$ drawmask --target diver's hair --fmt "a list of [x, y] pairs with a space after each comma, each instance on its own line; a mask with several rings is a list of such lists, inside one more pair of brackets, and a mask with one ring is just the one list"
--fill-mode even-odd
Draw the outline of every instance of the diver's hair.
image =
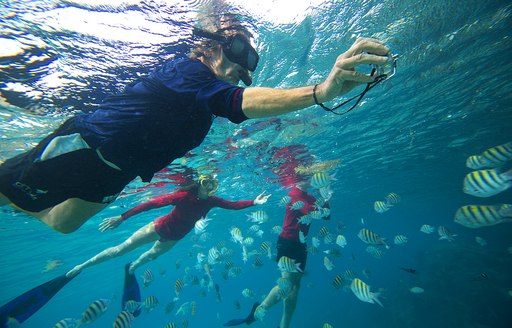
[[189, 179], [181, 184], [180, 183], [179, 191], [189, 191], [194, 189], [199, 188], [200, 184], [201, 177], [203, 177], [209, 179], [215, 179], [217, 178], [213, 175], [211, 174], [200, 175], [196, 180]]
[[188, 191], [199, 188], [199, 182], [194, 180], [190, 180], [181, 184], [178, 190], [179, 191]]
[[200, 41], [198, 45], [194, 48], [191, 51], [188, 55], [189, 58], [196, 59], [204, 58], [206, 60], [210, 60], [215, 52], [220, 46], [220, 42], [215, 40], [205, 39]]
[[[203, 38], [199, 42], [196, 47], [192, 49], [188, 56], [189, 58], [196, 59], [204, 58], [206, 61], [210, 60], [215, 52], [219, 49], [221, 45], [220, 41]], [[220, 35], [229, 36], [236, 34], [240, 34], [244, 36], [248, 39], [252, 38], [252, 33], [250, 33], [248, 29], [240, 23], [231, 21], [230, 25], [220, 28], [218, 28], [212, 33]]]

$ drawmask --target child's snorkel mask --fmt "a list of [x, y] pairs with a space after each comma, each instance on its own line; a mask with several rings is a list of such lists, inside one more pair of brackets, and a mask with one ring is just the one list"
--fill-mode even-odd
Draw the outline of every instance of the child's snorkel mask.
[[203, 176], [200, 176], [198, 181], [200, 186], [208, 191], [207, 193], [208, 197], [212, 196], [217, 190], [219, 185], [219, 181], [213, 177], [209, 176], [201, 175]]
[[[239, 33], [229, 36], [225, 36], [218, 33], [214, 33], [198, 28], [193, 28], [193, 34], [200, 37], [206, 38], [220, 42], [225, 55], [231, 61], [254, 73], [259, 60], [259, 55], [249, 42], [249, 40]], [[244, 79], [243, 83], [249, 86], [252, 81]]]

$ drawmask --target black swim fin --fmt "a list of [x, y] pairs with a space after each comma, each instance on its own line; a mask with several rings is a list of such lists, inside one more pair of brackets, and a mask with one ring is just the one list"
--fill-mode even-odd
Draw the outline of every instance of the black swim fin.
[[[130, 263], [125, 265], [125, 276], [123, 292], [122, 301], [122, 307], [121, 311], [125, 310], [126, 303], [131, 300], [137, 302], [141, 302], [141, 297], [139, 285], [134, 274], [129, 274], [129, 269]], [[141, 311], [141, 307], [133, 313], [134, 317], [140, 316]]]
[[64, 274], [38, 286], [28, 291], [12, 300], [0, 308], [0, 327], [5, 327], [9, 318], [14, 319], [21, 324], [41, 308], [74, 277], [68, 277]]
[[255, 303], [254, 303], [250, 313], [245, 319], [233, 319], [223, 324], [225, 325], [222, 326], [237, 326], [245, 323], [245, 324], [249, 325], [256, 321], [254, 315], [257, 308], [257, 307], [261, 304], [257, 302]]

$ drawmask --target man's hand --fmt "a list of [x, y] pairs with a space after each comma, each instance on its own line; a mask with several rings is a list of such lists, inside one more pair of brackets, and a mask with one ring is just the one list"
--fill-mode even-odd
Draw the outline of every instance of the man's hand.
[[349, 50], [337, 57], [336, 61], [328, 77], [323, 83], [319, 84], [316, 92], [318, 101], [323, 102], [328, 101], [348, 92], [358, 85], [361, 84], [373, 82], [376, 76], [372, 76], [358, 72], [354, 69], [359, 65], [366, 64], [382, 65], [390, 60], [390, 50], [378, 40], [369, 38], [361, 38], [356, 40]]

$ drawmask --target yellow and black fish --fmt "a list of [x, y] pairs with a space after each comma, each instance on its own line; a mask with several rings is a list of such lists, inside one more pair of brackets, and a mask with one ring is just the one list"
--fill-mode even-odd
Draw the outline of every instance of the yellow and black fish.
[[81, 316], [80, 324], [89, 324], [93, 322], [101, 316], [106, 312], [110, 301], [105, 299], [99, 299], [90, 304], [86, 310], [82, 313], [82, 318]]
[[362, 241], [368, 244], [375, 245], [383, 245], [387, 248], [389, 249], [389, 247], [385, 241], [385, 239], [377, 234], [365, 228], [364, 228], [359, 231], [358, 236]]
[[300, 263], [296, 263], [296, 260], [290, 258], [286, 256], [282, 256], [278, 261], [278, 265], [279, 269], [283, 272], [302, 272], [301, 268], [300, 267]]
[[339, 274], [337, 274], [333, 280], [332, 284], [334, 288], [339, 289], [344, 286], [343, 285], [345, 280], [343, 276]]
[[355, 277], [352, 281], [351, 285], [351, 289], [354, 294], [359, 300], [370, 303], [376, 303], [383, 307], [382, 303], [378, 300], [379, 293], [374, 293], [370, 291], [370, 286], [369, 286], [361, 280]]
[[159, 301], [156, 296], [151, 295], [151, 296], [146, 297], [144, 301], [144, 306], [147, 312], [151, 311], [159, 305]]
[[179, 297], [180, 294], [184, 285], [183, 281], [179, 278], [175, 280], [175, 291], [176, 297]]
[[504, 144], [490, 148], [485, 151], [480, 155], [475, 155], [469, 156], [466, 162], [466, 166], [471, 169], [494, 168], [501, 166], [507, 162], [507, 161], [512, 160], [512, 142]]
[[[78, 324], [75, 319], [69, 318], [65, 318], [56, 323], [53, 327], [54, 328], [71, 328], [78, 327]], [[5, 327], [14, 327], [14, 325], [9, 325], [9, 323], [7, 323]]]
[[474, 171], [466, 175], [463, 184], [463, 191], [468, 194], [479, 197], [490, 197], [506, 190], [512, 187], [512, 170], [504, 173], [500, 173], [495, 169], [491, 169], [489, 170], [484, 170]]
[[483, 152], [482, 157], [488, 162], [492, 163], [497, 166], [499, 166], [512, 159], [512, 142], [510, 142], [505, 144], [497, 146], [490, 148]]
[[390, 192], [385, 198], [387, 204], [390, 205], [395, 205], [401, 202], [401, 197], [397, 194], [393, 192]]
[[393, 205], [386, 203], [388, 202], [380, 201], [375, 201], [374, 204], [374, 210], [378, 213], [383, 213], [388, 211], [392, 206]]
[[126, 311], [121, 311], [116, 318], [113, 325], [113, 328], [130, 328], [131, 326], [131, 322], [133, 321], [134, 317], [130, 312]]
[[460, 207], [455, 214], [455, 222], [469, 228], [478, 228], [486, 226], [490, 226], [506, 222], [512, 222], [512, 204], [505, 204], [501, 205], [468, 205]]

